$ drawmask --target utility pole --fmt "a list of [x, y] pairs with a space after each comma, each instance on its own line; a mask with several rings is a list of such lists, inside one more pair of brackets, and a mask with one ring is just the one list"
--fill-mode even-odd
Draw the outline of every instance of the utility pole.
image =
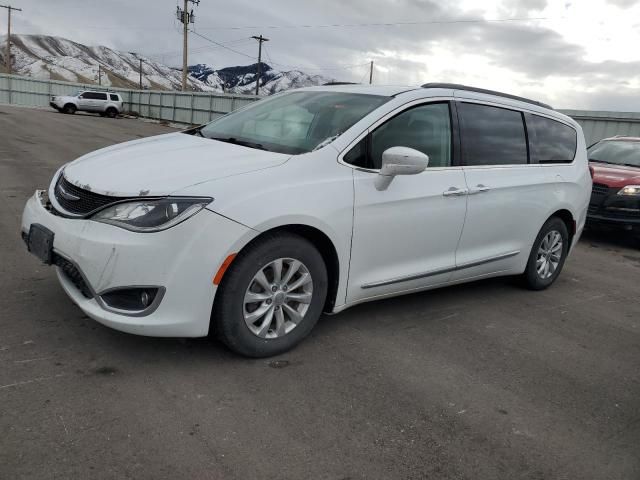
[[374, 63], [372, 60], [370, 63], [370, 71], [369, 80], [369, 84], [372, 84], [373, 76], [373, 67]]
[[259, 90], [261, 75], [261, 61], [262, 47], [262, 43], [270, 40], [262, 36], [262, 34], [258, 36], [252, 36], [252, 38], [256, 39], [259, 43], [258, 61], [257, 66], [257, 71], [256, 88], [255, 95], [258, 96], [259, 94]]
[[142, 66], [142, 62], [143, 64], [142, 58], [139, 57], [139, 89], [141, 90], [143, 89], [142, 78], [143, 73]]
[[99, 63], [98, 68], [98, 80], [100, 87], [101, 85], [101, 66]]
[[7, 32], [7, 38], [6, 49], [5, 64], [7, 69], [7, 73], [9, 74], [13, 73], [11, 71], [12, 66], [11, 63], [11, 52], [10, 48], [11, 42], [11, 14], [12, 10], [18, 11], [22, 11], [22, 9], [13, 7], [9, 5], [0, 5], [1, 8], [6, 8], [8, 13]]
[[195, 17], [193, 10], [188, 11], [188, 3], [190, 2], [197, 6], [200, 2], [200, 0], [183, 0], [183, 9], [177, 8], [177, 17], [183, 24], [183, 55], [182, 78], [182, 91], [185, 91], [187, 86], [188, 58], [188, 23], [194, 23]]

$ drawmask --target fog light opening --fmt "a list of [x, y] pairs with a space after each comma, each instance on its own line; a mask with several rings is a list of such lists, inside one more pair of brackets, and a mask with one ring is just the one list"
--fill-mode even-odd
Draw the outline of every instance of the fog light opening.
[[122, 287], [108, 290], [100, 295], [101, 301], [109, 308], [134, 313], [139, 312], [143, 312], [149, 309], [160, 301], [164, 289], [160, 287]]

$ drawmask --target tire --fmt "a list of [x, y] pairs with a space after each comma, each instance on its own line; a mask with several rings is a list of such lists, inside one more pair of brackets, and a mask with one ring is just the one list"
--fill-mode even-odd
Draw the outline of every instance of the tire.
[[[536, 290], [542, 290], [547, 288], [554, 283], [562, 270], [569, 248], [569, 234], [565, 223], [559, 217], [551, 217], [543, 226], [536, 238], [531, 251], [523, 277], [524, 283], [529, 289]], [[558, 239], [561, 243], [560, 248], [556, 247]], [[554, 258], [558, 259], [554, 262]]]
[[116, 108], [110, 107], [105, 112], [106, 116], [107, 116], [110, 118], [116, 118], [118, 114], [118, 112]]
[[[328, 282], [327, 270], [322, 256], [312, 243], [299, 235], [288, 233], [272, 233], [260, 238], [240, 253], [225, 273], [217, 294], [212, 314], [212, 327], [220, 340], [236, 353], [249, 357], [260, 358], [284, 353], [300, 343], [311, 331], [321, 315], [327, 294]], [[283, 283], [277, 281], [276, 270], [278, 261], [282, 261], [280, 278]], [[291, 300], [294, 295], [298, 298], [310, 299], [309, 303]], [[263, 271], [266, 284], [255, 279]], [[247, 294], [260, 299], [245, 302]], [[309, 274], [311, 282], [295, 286], [306, 279]], [[292, 278], [287, 281], [289, 270], [293, 271]], [[296, 262], [301, 262], [296, 270]], [[298, 314], [290, 313], [294, 309]]]
[[63, 108], [63, 112], [66, 114], [75, 114], [77, 110], [76, 106], [72, 104], [66, 104]]

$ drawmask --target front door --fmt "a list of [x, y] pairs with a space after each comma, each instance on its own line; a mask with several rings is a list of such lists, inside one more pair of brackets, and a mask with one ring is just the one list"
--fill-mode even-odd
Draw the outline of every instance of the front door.
[[[347, 298], [347, 303], [353, 303], [363, 299], [433, 286], [448, 281], [455, 267], [455, 252], [463, 227], [467, 201], [464, 173], [461, 167], [452, 166], [454, 142], [452, 136], [450, 106], [448, 102], [415, 105], [397, 114], [377, 128], [345, 155], [344, 161], [363, 168], [354, 170], [354, 216], [352, 248]], [[385, 190], [377, 190], [375, 183], [383, 151], [394, 146], [410, 147], [429, 155], [429, 167], [421, 174], [396, 176]]]

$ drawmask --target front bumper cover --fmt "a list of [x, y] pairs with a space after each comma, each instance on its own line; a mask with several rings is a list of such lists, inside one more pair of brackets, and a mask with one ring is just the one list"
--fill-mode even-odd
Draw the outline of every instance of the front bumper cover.
[[[22, 235], [27, 235], [32, 224], [39, 223], [55, 233], [53, 251], [58, 278], [66, 293], [88, 316], [110, 327], [131, 333], [154, 336], [198, 337], [208, 333], [210, 315], [216, 288], [212, 281], [216, 271], [229, 253], [254, 236], [255, 231], [205, 209], [186, 221], [168, 230], [152, 233], [135, 233], [113, 226], [89, 220], [65, 218], [57, 215], [47, 204], [47, 194], [43, 191], [36, 191], [26, 204], [22, 220]], [[164, 295], [156, 309], [144, 316], [134, 316], [108, 309], [99, 298], [100, 293], [116, 288], [159, 285]]]

